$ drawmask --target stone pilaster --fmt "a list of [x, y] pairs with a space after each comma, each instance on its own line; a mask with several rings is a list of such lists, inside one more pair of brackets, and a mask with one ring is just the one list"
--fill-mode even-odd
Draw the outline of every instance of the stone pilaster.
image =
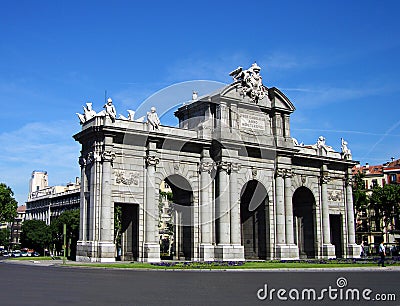
[[322, 256], [326, 258], [335, 258], [335, 246], [331, 244], [330, 233], [329, 207], [328, 196], [328, 187], [327, 185], [330, 180], [330, 178], [328, 174], [328, 170], [327, 165], [323, 165], [321, 171], [321, 176], [320, 180], [321, 188], [321, 192], [322, 226], [322, 243], [323, 241], [322, 250]]
[[347, 253], [348, 257], [352, 258], [356, 258], [360, 257], [361, 251], [360, 246], [356, 244], [355, 239], [355, 221], [353, 201], [352, 188], [352, 176], [351, 169], [348, 169], [346, 175], [345, 187], [346, 191], [346, 203], [345, 203], [347, 215], [347, 235], [348, 233], [347, 241], [348, 239]]
[[155, 188], [155, 177], [156, 165], [160, 162], [155, 150], [157, 144], [153, 143], [149, 143], [149, 151], [146, 157], [146, 189], [145, 214], [145, 227], [143, 253], [143, 261], [148, 262], [160, 262], [160, 248], [158, 234], [158, 220], [159, 216], [158, 207], [158, 199], [156, 199]]

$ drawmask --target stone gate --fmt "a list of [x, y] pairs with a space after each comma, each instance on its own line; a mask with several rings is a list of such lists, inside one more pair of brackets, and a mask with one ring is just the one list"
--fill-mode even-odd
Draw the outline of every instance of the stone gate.
[[[95, 113], [89, 104], [83, 115], [78, 114], [83, 129], [73, 137], [82, 145], [80, 161], [81, 168], [80, 235], [77, 250], [77, 261], [114, 261], [118, 254], [124, 259], [151, 262], [160, 261], [159, 217], [159, 190], [162, 180], [172, 188], [175, 210], [179, 212], [175, 221], [180, 226], [182, 251], [185, 259], [204, 261], [222, 260], [227, 261], [240, 261], [248, 259], [285, 259], [351, 257], [359, 257], [359, 248], [355, 243], [355, 233], [351, 183], [351, 169], [354, 164], [346, 142], [342, 139], [342, 152], [336, 152], [326, 144], [322, 135], [313, 146], [300, 144], [290, 136], [290, 116], [295, 109], [289, 99], [277, 88], [267, 88], [262, 82], [258, 65], [254, 64], [246, 71], [240, 67], [231, 73], [234, 79], [233, 83], [209, 95], [193, 98], [191, 103], [181, 106], [175, 113], [180, 122], [178, 128], [161, 125], [154, 109], [149, 112], [147, 122], [130, 117], [117, 119], [110, 98], [103, 112]], [[121, 255], [115, 247], [114, 209], [120, 206], [123, 213]]]

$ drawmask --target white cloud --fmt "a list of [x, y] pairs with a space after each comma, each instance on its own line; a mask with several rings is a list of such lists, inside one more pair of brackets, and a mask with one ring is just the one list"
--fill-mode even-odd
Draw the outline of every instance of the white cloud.
[[63, 120], [64, 121], [40, 122], [29, 123], [16, 130], [9, 132], [4, 132], [0, 134], [0, 169], [0, 181], [5, 183], [13, 189], [17, 201], [21, 204], [25, 201], [28, 192], [30, 176], [33, 170], [43, 170], [48, 171], [50, 184], [55, 185], [64, 184], [74, 179], [79, 173], [79, 167], [77, 161], [79, 154], [79, 144], [73, 140], [72, 135], [79, 130], [79, 126], [71, 122]]

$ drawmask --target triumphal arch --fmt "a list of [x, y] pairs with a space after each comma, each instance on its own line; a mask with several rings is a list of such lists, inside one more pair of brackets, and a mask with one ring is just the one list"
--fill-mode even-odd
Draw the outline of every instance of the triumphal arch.
[[285, 259], [351, 257], [359, 257], [359, 248], [355, 243], [355, 232], [351, 182], [351, 169], [354, 164], [346, 142], [342, 139], [342, 151], [337, 152], [327, 145], [324, 137], [320, 137], [311, 145], [301, 144], [290, 135], [290, 116], [296, 110], [290, 100], [277, 88], [263, 85], [259, 66], [254, 64], [246, 70], [240, 67], [231, 72], [233, 83], [205, 96], [193, 95], [192, 101], [179, 107], [174, 114], [179, 120], [179, 127], [163, 126], [154, 107], [147, 114], [147, 118], [134, 119], [134, 112], [130, 111], [128, 117], [117, 118], [115, 108], [110, 98], [100, 113], [94, 112], [90, 102], [84, 109], [84, 114], [78, 114], [83, 129], [73, 137], [82, 145], [80, 160], [81, 171], [80, 234], [77, 250], [77, 260], [107, 262], [118, 258], [151, 262], [160, 261], [161, 236], [160, 225], [163, 214], [160, 204], [165, 193], [160, 191], [161, 184], [168, 185], [172, 193], [169, 197], [174, 216], [172, 225], [174, 229], [173, 256], [180, 259], [206, 261], [242, 261], [248, 259]]

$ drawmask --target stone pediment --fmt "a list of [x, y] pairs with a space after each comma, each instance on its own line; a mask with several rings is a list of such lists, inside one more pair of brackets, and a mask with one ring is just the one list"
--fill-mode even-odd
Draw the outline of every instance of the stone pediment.
[[266, 96], [259, 100], [256, 105], [249, 96], [244, 95], [240, 87], [240, 82], [235, 82], [230, 84], [209, 96], [211, 99], [211, 101], [230, 101], [242, 104], [248, 104], [257, 106], [265, 108], [276, 109], [283, 112], [292, 113], [295, 109], [293, 104], [280, 90], [275, 87], [269, 88]]

